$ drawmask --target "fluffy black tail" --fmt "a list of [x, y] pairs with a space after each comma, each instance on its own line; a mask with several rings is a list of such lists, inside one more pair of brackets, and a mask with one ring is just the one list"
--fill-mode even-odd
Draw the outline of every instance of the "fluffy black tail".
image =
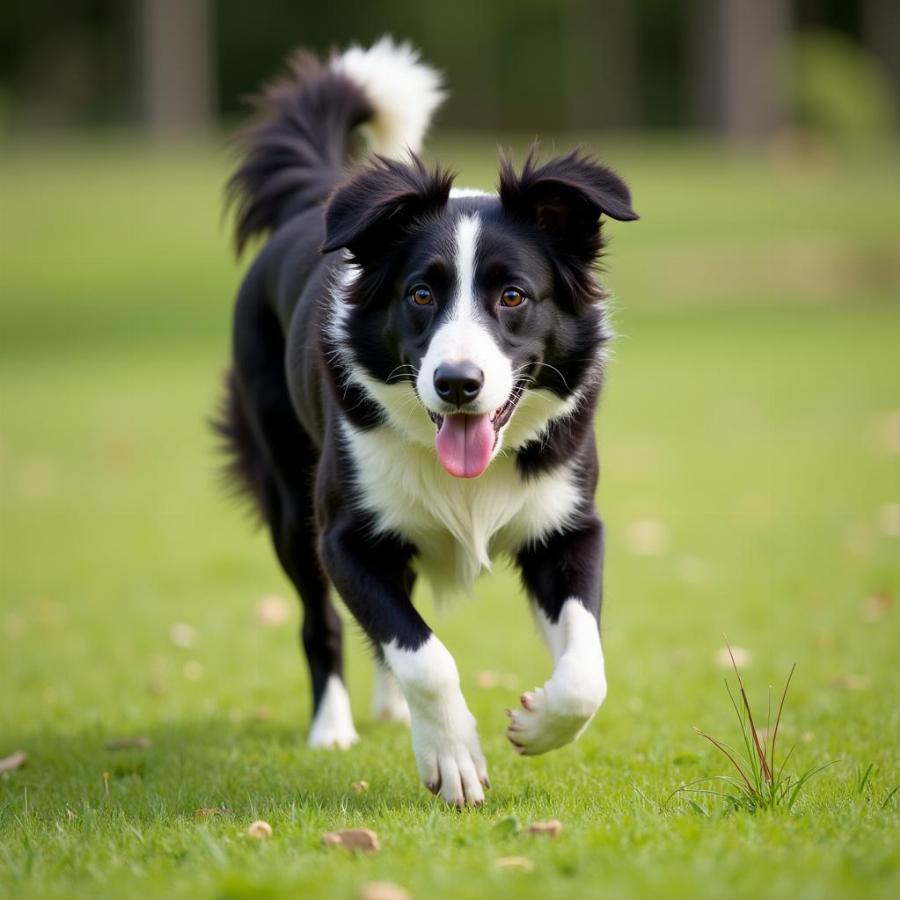
[[297, 51], [288, 61], [288, 74], [265, 87], [251, 102], [257, 111], [257, 120], [237, 136], [244, 157], [227, 185], [228, 204], [236, 210], [235, 242], [238, 254], [253, 237], [273, 230], [294, 215], [324, 201], [344, 175], [348, 137], [356, 127], [367, 126], [372, 150], [387, 156], [400, 156], [407, 150], [417, 151], [433, 112], [443, 97], [438, 74], [420, 61], [416, 52], [407, 45], [396, 45], [386, 37], [368, 49], [354, 47], [324, 63], [306, 51]]

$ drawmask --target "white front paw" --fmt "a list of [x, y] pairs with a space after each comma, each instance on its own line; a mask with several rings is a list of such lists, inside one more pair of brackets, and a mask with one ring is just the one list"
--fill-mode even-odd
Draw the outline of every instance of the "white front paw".
[[425, 714], [412, 714], [412, 741], [418, 769], [422, 782], [432, 793], [440, 795], [447, 803], [461, 807], [468, 805], [480, 806], [484, 800], [483, 788], [489, 786], [486, 761], [480, 747], [474, 718], [462, 702], [462, 708], [435, 709]]
[[521, 694], [521, 709], [507, 710], [510, 720], [506, 735], [520, 755], [538, 755], [560, 747], [573, 741], [584, 731], [606, 697], [606, 683], [602, 670], [578, 671], [576, 660], [569, 661], [564, 657], [550, 680], [541, 688]]

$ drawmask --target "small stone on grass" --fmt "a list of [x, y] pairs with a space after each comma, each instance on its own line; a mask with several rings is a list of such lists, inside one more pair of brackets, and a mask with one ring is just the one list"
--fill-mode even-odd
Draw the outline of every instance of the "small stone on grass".
[[23, 766], [27, 761], [27, 754], [22, 751], [18, 751], [5, 758], [0, 758], [0, 773], [9, 772], [13, 771]]
[[354, 828], [326, 833], [321, 840], [322, 844], [326, 846], [339, 846], [349, 851], [354, 852], [374, 853], [380, 851], [380, 845], [376, 833], [370, 829], [362, 828]]
[[556, 838], [562, 833], [563, 825], [558, 819], [541, 822], [535, 822], [530, 825], [526, 831], [530, 834], [544, 836], [550, 838]]
[[257, 820], [248, 827], [246, 833], [249, 837], [260, 840], [265, 840], [271, 837], [273, 833], [273, 829], [269, 823], [262, 820]]
[[390, 882], [370, 882], [362, 886], [360, 892], [360, 900], [411, 900], [411, 896], [405, 889], [398, 885]]

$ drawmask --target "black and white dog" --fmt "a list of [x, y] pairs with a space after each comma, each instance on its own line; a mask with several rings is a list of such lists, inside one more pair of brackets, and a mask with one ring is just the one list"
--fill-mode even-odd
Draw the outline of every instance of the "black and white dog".
[[[576, 152], [540, 165], [531, 156], [519, 174], [504, 160], [497, 195], [452, 187], [449, 173], [427, 169], [415, 155], [442, 95], [439, 77], [409, 48], [384, 39], [366, 51], [355, 47], [323, 64], [303, 53], [293, 58], [290, 77], [268, 87], [259, 99], [260, 118], [245, 134], [245, 154], [229, 185], [237, 211], [237, 247], [263, 232], [270, 235], [239, 291], [234, 318], [233, 366], [221, 429], [233, 452], [233, 471], [256, 499], [272, 532], [276, 553], [305, 604], [302, 638], [311, 673], [315, 712], [308, 743], [315, 747], [346, 747], [358, 739], [342, 677], [341, 624], [329, 594], [333, 586], [375, 647], [378, 663], [375, 714], [410, 722], [417, 766], [424, 785], [453, 805], [480, 804], [488, 781], [486, 764], [453, 658], [410, 601], [416, 575], [425, 576], [438, 593], [467, 589], [498, 554], [515, 560], [555, 665], [545, 686], [523, 694], [506, 733], [519, 754], [540, 754], [572, 741], [583, 731], [605, 698], [606, 684], [599, 629], [603, 535], [593, 501], [598, 473], [593, 424], [607, 338], [603, 291], [593, 272], [601, 247], [600, 217], [634, 220], [628, 188], [615, 173]], [[377, 154], [350, 172], [348, 146], [359, 128]]]

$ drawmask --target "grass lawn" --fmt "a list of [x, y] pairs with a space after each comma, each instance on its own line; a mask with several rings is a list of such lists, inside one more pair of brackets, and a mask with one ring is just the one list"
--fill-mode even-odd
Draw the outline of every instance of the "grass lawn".
[[[551, 672], [513, 575], [504, 569], [479, 583], [477, 598], [437, 611], [422, 597], [430, 621], [459, 661], [464, 691], [477, 718], [494, 786], [482, 811], [449, 812], [418, 786], [408, 734], [369, 715], [371, 667], [359, 636], [349, 629], [349, 685], [363, 742], [343, 754], [307, 750], [308, 686], [296, 639], [299, 612], [263, 535], [217, 487], [212, 439], [205, 427], [225, 366], [231, 298], [239, 278], [219, 216], [225, 156], [204, 146], [152, 151], [113, 140], [6, 149], [0, 169], [0, 758], [23, 749], [28, 764], [0, 776], [0, 897], [356, 897], [366, 881], [394, 880], [418, 898], [499, 896], [900, 897], [900, 750], [900, 415], [900, 188], [893, 159], [856, 161], [725, 154], [707, 146], [610, 144], [603, 152], [632, 182], [641, 223], [613, 226], [608, 280], [616, 293], [618, 340], [599, 422], [603, 470], [599, 501], [609, 531], [604, 628], [610, 696], [580, 742], [541, 759], [516, 758], [504, 738], [505, 708]], [[802, 790], [792, 810], [749, 813], [711, 795], [676, 792], [680, 785], [729, 772], [729, 762], [693, 731], [696, 726], [732, 743], [740, 739], [716, 656], [726, 639], [752, 654], [744, 676], [759, 707], [798, 663], [781, 730], [791, 773], [835, 761]], [[323, 832], [352, 825], [377, 830], [382, 853], [358, 859], [319, 844]], [[447, 145], [469, 182], [491, 184], [492, 143]], [[288, 599], [286, 621], [260, 622], [259, 600], [270, 594]], [[565, 826], [557, 840], [527, 836], [523, 826], [555, 817]], [[243, 832], [258, 817], [273, 825], [270, 841], [252, 841]], [[107, 740], [148, 737], [149, 747], [112, 751]], [[503, 857], [526, 857], [534, 869], [496, 867]]]

